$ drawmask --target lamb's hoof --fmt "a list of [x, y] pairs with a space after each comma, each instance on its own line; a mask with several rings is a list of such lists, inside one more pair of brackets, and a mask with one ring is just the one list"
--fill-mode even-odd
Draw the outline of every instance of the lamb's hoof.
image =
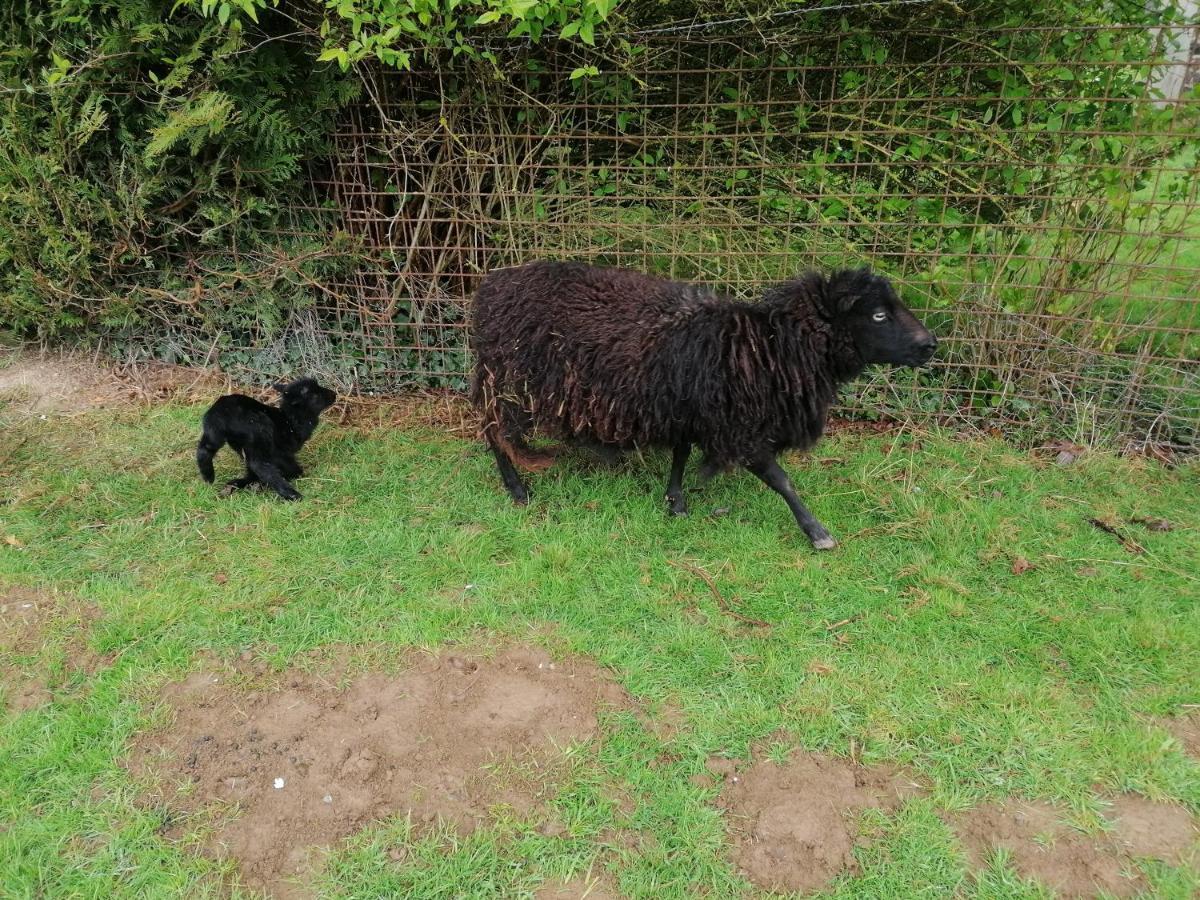
[[293, 502], [301, 500], [302, 496], [300, 493], [293, 490], [285, 493], [281, 491], [280, 495], [282, 499], [289, 502]]
[[529, 501], [528, 493], [524, 490], [517, 492], [512, 492], [511, 495], [514, 505], [521, 506], [527, 506]]
[[830, 536], [827, 536], [812, 540], [813, 547], [817, 550], [832, 550], [837, 546], [837, 542]]
[[669, 512], [671, 516], [682, 517], [688, 515], [688, 507], [686, 503], [682, 498], [675, 500], [668, 498], [669, 502]]
[[238, 485], [231, 483], [227, 483], [218, 491], [218, 496], [222, 498], [230, 498], [238, 489]]

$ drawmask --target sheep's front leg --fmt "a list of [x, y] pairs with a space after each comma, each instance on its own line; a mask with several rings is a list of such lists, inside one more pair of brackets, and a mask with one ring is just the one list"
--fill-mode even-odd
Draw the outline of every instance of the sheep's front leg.
[[816, 519], [799, 498], [787, 474], [779, 465], [774, 457], [746, 465], [747, 469], [783, 498], [791, 510], [797, 522], [808, 537], [815, 549], [826, 550], [834, 548], [837, 544], [821, 523]]
[[687, 515], [688, 511], [686, 500], [682, 488], [682, 476], [691, 451], [691, 443], [683, 442], [674, 447], [671, 468], [666, 492], [666, 496], [671, 514], [677, 516]]

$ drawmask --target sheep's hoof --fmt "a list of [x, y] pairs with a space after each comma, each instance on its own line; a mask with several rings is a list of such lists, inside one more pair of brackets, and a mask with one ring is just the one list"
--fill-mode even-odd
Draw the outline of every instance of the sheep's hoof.
[[837, 542], [830, 536], [827, 536], [812, 540], [813, 547], [817, 550], [832, 550], [837, 546]]
[[238, 490], [238, 486], [231, 483], [226, 483], [218, 492], [218, 496], [222, 498], [229, 498]]
[[669, 505], [669, 513], [673, 516], [688, 516], [688, 507], [686, 501], [682, 498], [674, 498], [668, 497]]

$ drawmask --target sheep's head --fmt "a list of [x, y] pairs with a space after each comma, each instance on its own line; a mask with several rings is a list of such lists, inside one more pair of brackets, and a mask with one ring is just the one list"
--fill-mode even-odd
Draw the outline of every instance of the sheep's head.
[[837, 271], [828, 280], [826, 298], [827, 312], [832, 322], [848, 333], [865, 364], [886, 364], [919, 367], [931, 360], [937, 345], [937, 339], [900, 300], [888, 280], [865, 269]]
[[323, 387], [313, 378], [304, 377], [291, 382], [273, 385], [281, 396], [281, 407], [285, 409], [303, 410], [313, 414], [318, 414], [333, 404], [337, 395], [333, 390]]

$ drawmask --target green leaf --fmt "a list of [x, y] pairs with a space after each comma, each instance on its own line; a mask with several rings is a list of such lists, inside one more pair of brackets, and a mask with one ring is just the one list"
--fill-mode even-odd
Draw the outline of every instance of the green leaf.
[[568, 39], [576, 35], [579, 30], [582, 23], [579, 21], [573, 21], [564, 26], [559, 35], [560, 39]]
[[590, 46], [594, 46], [594, 25], [589, 21], [581, 23], [578, 34], [581, 40], [586, 44]]
[[491, 9], [484, 12], [477, 17], [475, 21], [476, 25], [482, 25], [498, 21], [501, 17], [500, 11], [493, 9]]

